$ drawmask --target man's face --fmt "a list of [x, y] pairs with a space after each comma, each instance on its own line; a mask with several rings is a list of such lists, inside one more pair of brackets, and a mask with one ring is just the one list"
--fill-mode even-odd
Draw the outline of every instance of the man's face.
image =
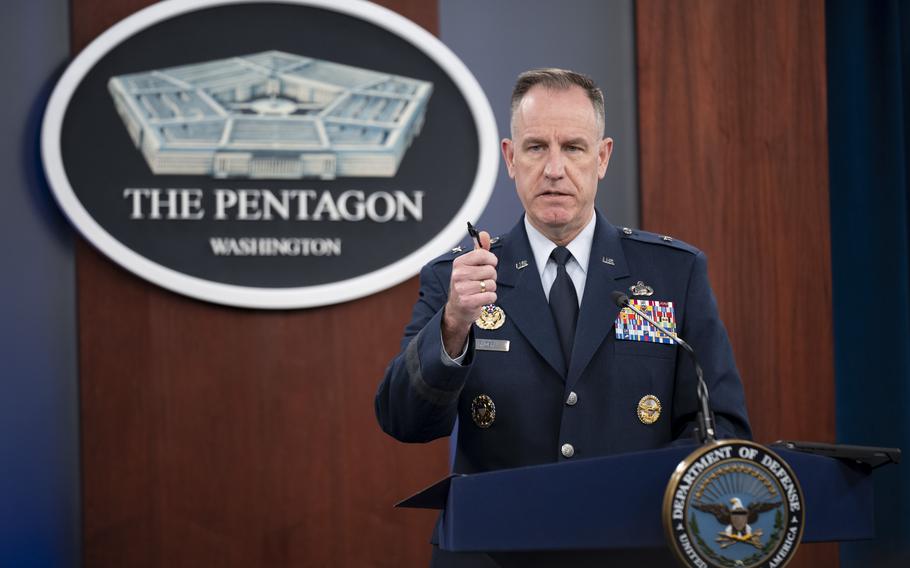
[[537, 85], [527, 92], [513, 115], [513, 139], [502, 140], [502, 150], [509, 174], [515, 181], [518, 194], [531, 224], [554, 242], [563, 245], [571, 241], [592, 218], [598, 181], [605, 175], [612, 149], [612, 139], [603, 138], [594, 107], [583, 90], [574, 86], [567, 90], [553, 90]]

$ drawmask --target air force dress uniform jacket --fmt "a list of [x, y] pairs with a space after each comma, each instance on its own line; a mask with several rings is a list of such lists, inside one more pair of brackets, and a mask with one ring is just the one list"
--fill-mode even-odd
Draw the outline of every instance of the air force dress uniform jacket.
[[[690, 357], [675, 345], [618, 339], [613, 328], [619, 312], [610, 295], [616, 289], [634, 298], [630, 289], [640, 281], [654, 291], [647, 299], [673, 302], [678, 334], [692, 345], [700, 358], [716, 417], [718, 437], [751, 437], [741, 382], [709, 282], [704, 253], [684, 243], [641, 231], [615, 228], [598, 213], [571, 361], [567, 366], [522, 221], [490, 249], [497, 255], [497, 305], [504, 311], [505, 323], [492, 331], [472, 326], [467, 355], [461, 366], [443, 362], [440, 326], [456, 251], [431, 261], [421, 270], [419, 298], [405, 332], [401, 353], [390, 363], [375, 399], [376, 414], [384, 431], [404, 442], [423, 442], [450, 435], [457, 417], [459, 424], [453, 470], [463, 474], [657, 448], [692, 436], [696, 411], [696, 375]], [[662, 407], [657, 420], [649, 424], [638, 418], [639, 402], [648, 395], [656, 397]], [[485, 394], [496, 408], [492, 423], [483, 428], [471, 405]], [[508, 341], [508, 350], [482, 350], [484, 340]]]

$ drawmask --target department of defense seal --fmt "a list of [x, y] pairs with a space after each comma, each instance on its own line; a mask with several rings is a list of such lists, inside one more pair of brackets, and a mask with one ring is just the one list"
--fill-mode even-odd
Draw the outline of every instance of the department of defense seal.
[[794, 555], [802, 536], [804, 523], [804, 503], [802, 491], [793, 471], [785, 461], [766, 447], [745, 440], [722, 440], [701, 446], [678, 465], [666, 489], [663, 506], [663, 523], [671, 547], [682, 564], [689, 567], [710, 567], [779, 568], [785, 566]]
[[658, 398], [654, 395], [646, 395], [640, 399], [637, 408], [637, 414], [640, 421], [644, 424], [649, 425], [654, 423], [659, 419], [661, 411], [661, 404]]
[[490, 304], [483, 306], [479, 316], [475, 321], [475, 323], [480, 329], [491, 330], [499, 329], [505, 323], [506, 317], [504, 311], [499, 307], [494, 304]]

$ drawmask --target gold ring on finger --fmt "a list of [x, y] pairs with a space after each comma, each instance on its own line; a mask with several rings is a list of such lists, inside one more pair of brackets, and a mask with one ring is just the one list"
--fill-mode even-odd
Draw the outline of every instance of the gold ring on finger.
[[483, 281], [480, 281], [480, 285], [481, 293], [486, 293], [487, 288], [486, 285], [485, 280], [481, 280]]

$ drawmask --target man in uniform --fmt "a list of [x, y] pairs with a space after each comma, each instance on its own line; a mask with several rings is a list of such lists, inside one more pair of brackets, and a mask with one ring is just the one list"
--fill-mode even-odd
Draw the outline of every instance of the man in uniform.
[[[508, 235], [493, 240], [483, 231], [474, 250], [447, 254], [428, 263], [421, 271], [419, 297], [404, 336], [401, 353], [390, 363], [374, 401], [381, 428], [403, 442], [423, 442], [450, 435], [458, 419], [454, 472], [471, 473], [650, 449], [692, 438], [697, 409], [695, 368], [687, 354], [632, 314], [615, 327], [620, 311], [610, 294], [618, 289], [654, 314], [659, 310], [699, 355], [715, 413], [718, 437], [751, 437], [741, 382], [708, 280], [705, 255], [697, 249], [670, 237], [612, 226], [594, 205], [598, 182], [605, 176], [614, 141], [604, 137], [605, 115], [603, 93], [588, 77], [565, 69], [541, 69], [523, 73], [516, 83], [511, 102], [511, 139], [502, 140], [502, 154], [525, 213]], [[434, 566], [457, 565], [458, 556], [434, 550]]]

